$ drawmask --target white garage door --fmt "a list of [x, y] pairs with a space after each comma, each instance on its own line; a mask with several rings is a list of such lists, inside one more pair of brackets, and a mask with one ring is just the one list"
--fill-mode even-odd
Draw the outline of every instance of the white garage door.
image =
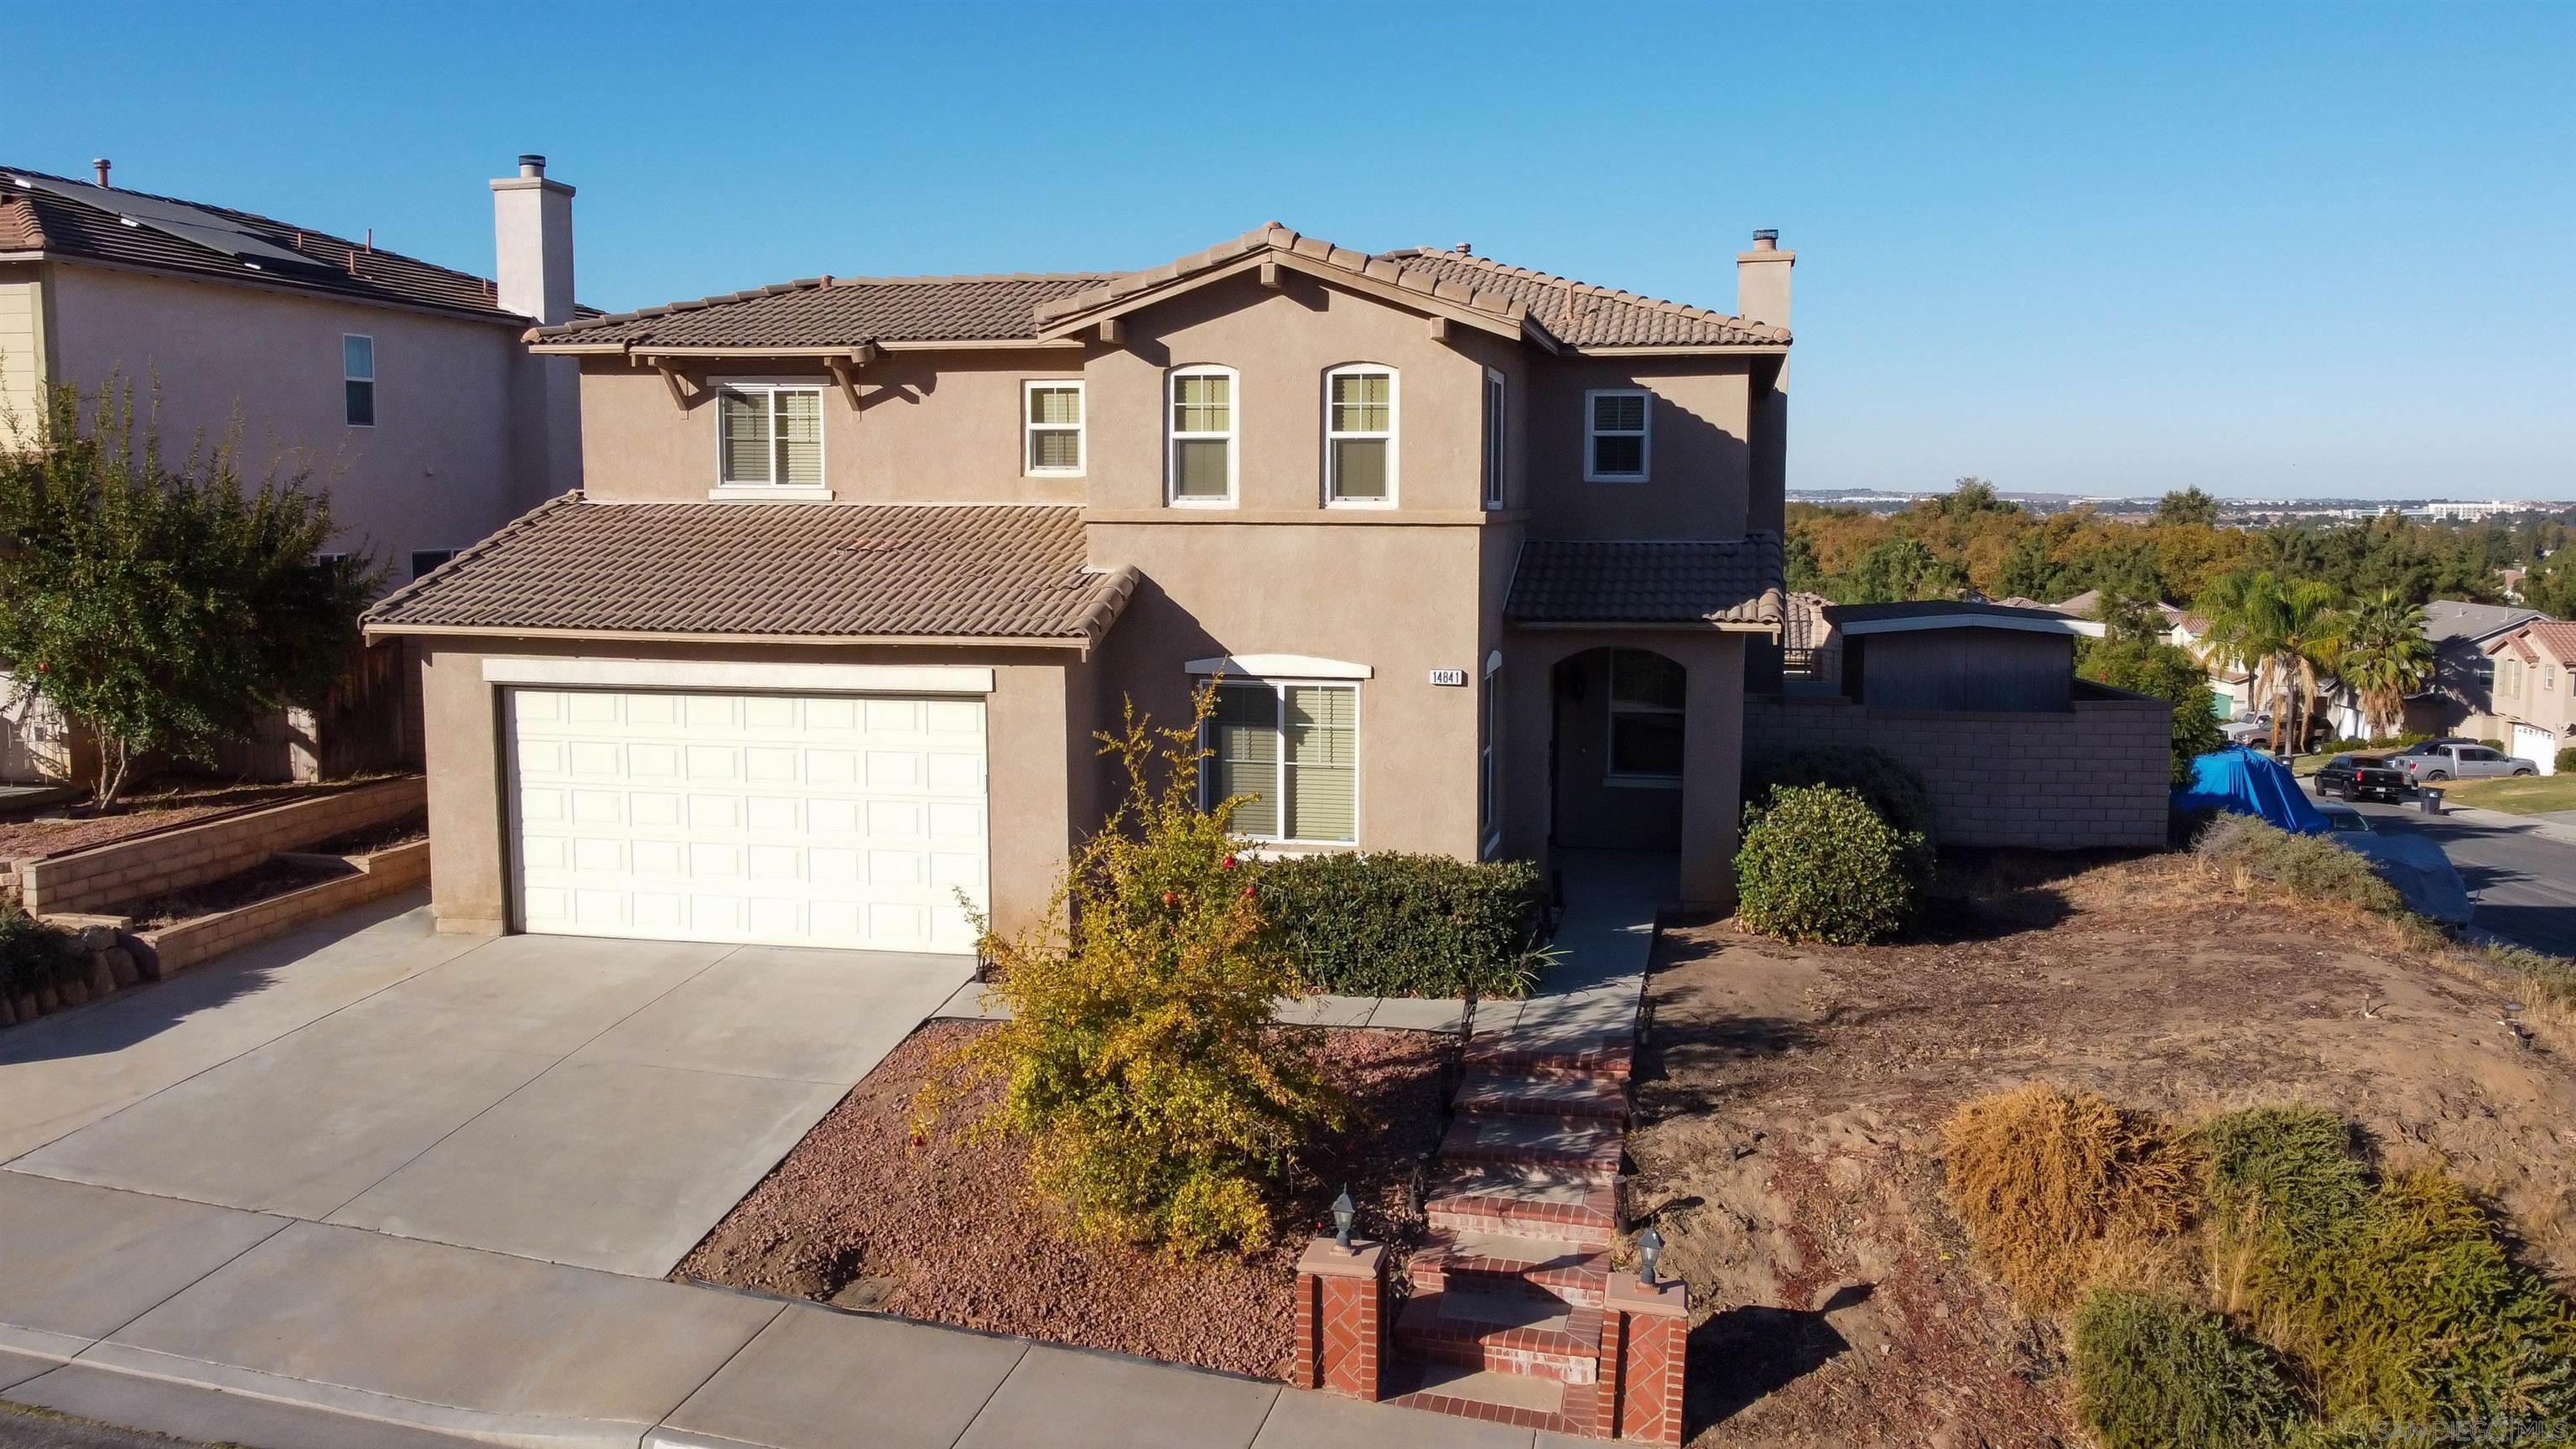
[[984, 706], [977, 700], [897, 696], [793, 696], [514, 688], [506, 694], [515, 892], [520, 923], [527, 932], [942, 952], [970, 952], [974, 938], [958, 893], [983, 910], [987, 901]]
[[2509, 753], [2535, 766], [2539, 775], [2555, 774], [2556, 738], [2549, 729], [2520, 724], [2515, 724]]

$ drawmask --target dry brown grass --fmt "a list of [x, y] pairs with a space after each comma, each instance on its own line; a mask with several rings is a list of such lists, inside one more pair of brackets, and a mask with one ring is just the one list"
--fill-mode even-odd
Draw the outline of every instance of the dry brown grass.
[[2068, 1093], [2045, 1081], [2036, 1081], [1963, 1104], [1942, 1126], [1947, 1195], [1982, 1255], [2022, 1302], [2040, 1313], [2062, 1312], [2098, 1280], [2152, 1285], [2191, 1270], [2169, 1245], [2191, 1221], [2201, 1170], [2197, 1155], [2151, 1114], [2129, 1111], [2092, 1092]]

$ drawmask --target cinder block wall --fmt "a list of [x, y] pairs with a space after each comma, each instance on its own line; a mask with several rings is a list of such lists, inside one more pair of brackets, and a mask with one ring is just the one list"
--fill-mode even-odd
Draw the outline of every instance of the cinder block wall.
[[2109, 847], [2153, 848], [2166, 842], [2170, 778], [2170, 705], [2150, 698], [2079, 699], [2068, 713], [1956, 713], [1870, 709], [1846, 699], [1746, 698], [1746, 757], [1798, 747], [1875, 747], [1904, 762], [1925, 778], [1935, 798], [1941, 844], [2066, 849]]
[[411, 775], [120, 841], [18, 863], [24, 907], [31, 913], [87, 912], [215, 880], [259, 864], [278, 851], [296, 849], [423, 810], [426, 802], [425, 780]]

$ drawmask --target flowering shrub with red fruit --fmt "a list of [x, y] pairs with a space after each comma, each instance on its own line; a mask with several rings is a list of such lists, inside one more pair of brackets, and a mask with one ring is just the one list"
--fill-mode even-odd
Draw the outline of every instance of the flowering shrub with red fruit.
[[1076, 1232], [1162, 1247], [1183, 1257], [1223, 1246], [1252, 1252], [1274, 1239], [1270, 1189], [1305, 1141], [1340, 1118], [1341, 1105], [1316, 1068], [1308, 1035], [1271, 1026], [1274, 1000], [1303, 989], [1291, 964], [1263, 946], [1260, 892], [1239, 863], [1228, 823], [1237, 802], [1199, 803], [1200, 732], [1214, 701], [1212, 683], [1195, 700], [1196, 716], [1187, 728], [1157, 728], [1128, 708], [1120, 731], [1102, 734], [1103, 753], [1119, 757], [1129, 784], [1123, 802], [1070, 859], [1043, 924], [1006, 938], [979, 916], [980, 952], [998, 968], [990, 994], [1009, 1007], [1012, 1017], [939, 1060], [914, 1102], [915, 1132], [927, 1132], [946, 1107], [978, 1083], [999, 1079], [1006, 1089], [970, 1130], [1029, 1141], [1032, 1186], [1061, 1204]]

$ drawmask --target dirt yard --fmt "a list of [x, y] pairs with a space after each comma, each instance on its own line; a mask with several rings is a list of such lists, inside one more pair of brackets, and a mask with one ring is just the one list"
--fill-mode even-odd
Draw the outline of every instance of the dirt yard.
[[1008, 1142], [974, 1145], [950, 1131], [915, 1146], [905, 1128], [908, 1106], [933, 1052], [984, 1025], [938, 1021], [918, 1031], [864, 1079], [682, 1263], [675, 1274], [948, 1323], [1268, 1377], [1285, 1377], [1292, 1349], [1294, 1265], [1312, 1230], [1330, 1227], [1328, 1204], [1345, 1182], [1361, 1207], [1360, 1231], [1404, 1245], [1418, 1239], [1423, 1223], [1413, 1204], [1418, 1165], [1438, 1146], [1455, 1038], [1431, 1033], [1335, 1031], [1318, 1033], [1326, 1069], [1354, 1106], [1352, 1122], [1292, 1174], [1291, 1200], [1277, 1210], [1284, 1240], [1266, 1255], [1173, 1263], [1125, 1248], [1066, 1240], [1046, 1206], [1028, 1195], [1020, 1147]]
[[2394, 949], [2381, 929], [2294, 907], [2243, 899], [2184, 857], [2161, 857], [2083, 867], [1998, 859], [1937, 904], [1921, 940], [1877, 948], [1784, 947], [1712, 922], [1667, 931], [1658, 947], [1648, 1050], [1640, 1060], [1630, 1213], [1659, 1210], [1667, 1264], [1708, 1310], [1690, 1343], [1690, 1420], [1697, 1445], [2038, 1446], [2086, 1442], [2067, 1408], [2059, 1336], [2020, 1315], [1980, 1268], [1941, 1200], [1936, 1125], [1962, 1099], [2038, 1076], [2177, 1115], [2279, 1100], [2319, 1104], [2362, 1123], [2390, 1158], [2434, 1157], [2490, 1198], [2535, 1264], [2566, 1282], [2576, 1266], [2576, 1068], [2546, 1045], [2525, 1046], [2499, 1022], [2512, 987]]
[[190, 783], [148, 787], [119, 799], [108, 812], [90, 813], [88, 806], [52, 806], [34, 813], [58, 818], [0, 818], [0, 861], [30, 858], [112, 842], [256, 805], [274, 804], [346, 787], [344, 783], [320, 786], [291, 784]]

